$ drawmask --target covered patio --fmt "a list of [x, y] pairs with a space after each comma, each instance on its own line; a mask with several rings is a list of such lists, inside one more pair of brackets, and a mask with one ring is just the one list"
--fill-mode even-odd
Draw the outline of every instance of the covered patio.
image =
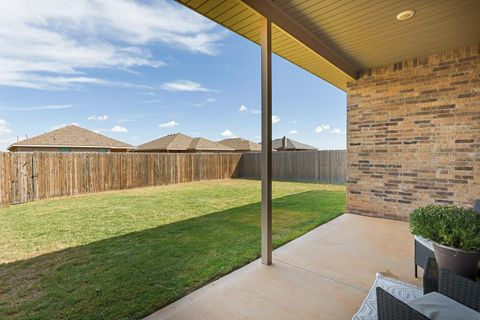
[[474, 0], [413, 2], [406, 0], [394, 1], [246, 0], [179, 0], [182, 4], [250, 40], [260, 45], [262, 125], [262, 263], [271, 265], [272, 209], [271, 203], [272, 167], [272, 53], [277, 54], [347, 93], [347, 212], [357, 214], [407, 221], [409, 213], [415, 208], [430, 204], [451, 204], [470, 208], [480, 193], [480, 54], [480, 2]]
[[[262, 124], [262, 249], [261, 258], [153, 314], [149, 319], [350, 319], [361, 304], [378, 272], [409, 283], [421, 284], [413, 275], [413, 240], [406, 222], [412, 209], [430, 204], [450, 204], [469, 208], [480, 195], [480, 2], [474, 0], [456, 1], [401, 1], [239, 0], [180, 0], [179, 2], [261, 46]], [[272, 252], [272, 144], [272, 52], [323, 79], [347, 93], [347, 214]]]
[[407, 223], [398, 221], [344, 214], [336, 219], [273, 251], [273, 264], [267, 268], [258, 260], [202, 288], [146, 318], [150, 320], [225, 319], [350, 319], [360, 306], [375, 278], [377, 272], [392, 278], [419, 285], [421, 280], [414, 277], [413, 264], [413, 238], [409, 232]]

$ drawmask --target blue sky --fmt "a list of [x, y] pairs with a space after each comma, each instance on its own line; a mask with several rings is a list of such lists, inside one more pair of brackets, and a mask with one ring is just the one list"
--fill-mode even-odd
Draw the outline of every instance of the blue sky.
[[[29, 1], [1, 1], [2, 23], [0, 27], [0, 151], [20, 137], [33, 136], [72, 123], [135, 145], [175, 132], [217, 140], [227, 137], [237, 136], [260, 141], [260, 47], [172, 1], [136, 1], [120, 0], [112, 2], [88, 0], [68, 1], [59, 0]], [[346, 97], [344, 92], [279, 57], [273, 56], [273, 138], [285, 136], [325, 149], [345, 149]]]

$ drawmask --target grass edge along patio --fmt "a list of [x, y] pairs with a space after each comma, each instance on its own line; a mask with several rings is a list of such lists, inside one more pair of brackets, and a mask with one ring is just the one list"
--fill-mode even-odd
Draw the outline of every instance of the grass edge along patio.
[[[109, 192], [65, 198], [41, 200], [0, 209], [1, 227], [0, 286], [0, 317], [13, 319], [36, 318], [40, 319], [69, 318], [138, 318], [147, 315], [215, 279], [256, 259], [260, 253], [259, 181], [234, 179], [230, 180], [205, 181]], [[277, 247], [342, 214], [345, 207], [345, 186], [281, 182], [274, 184], [275, 227], [273, 244]]]

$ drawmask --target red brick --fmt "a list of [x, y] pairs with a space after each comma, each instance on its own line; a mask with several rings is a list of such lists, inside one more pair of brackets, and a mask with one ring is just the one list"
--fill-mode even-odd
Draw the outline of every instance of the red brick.
[[480, 97], [478, 85], [480, 77], [480, 57], [478, 44], [468, 47], [379, 67], [361, 72], [358, 80], [348, 84], [347, 95], [348, 130], [347, 207], [348, 212], [364, 215], [406, 220], [413, 209], [429, 204], [453, 204], [470, 208], [474, 200], [480, 198]]

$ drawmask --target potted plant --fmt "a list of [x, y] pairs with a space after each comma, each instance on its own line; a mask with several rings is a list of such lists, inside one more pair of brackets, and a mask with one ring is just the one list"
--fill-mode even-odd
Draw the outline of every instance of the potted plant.
[[452, 206], [431, 205], [424, 207], [418, 208], [410, 214], [410, 227], [412, 233], [432, 241], [437, 262], [440, 268], [444, 268], [450, 271], [466, 277], [474, 279], [478, 272], [480, 260], [480, 213], [473, 210]]

